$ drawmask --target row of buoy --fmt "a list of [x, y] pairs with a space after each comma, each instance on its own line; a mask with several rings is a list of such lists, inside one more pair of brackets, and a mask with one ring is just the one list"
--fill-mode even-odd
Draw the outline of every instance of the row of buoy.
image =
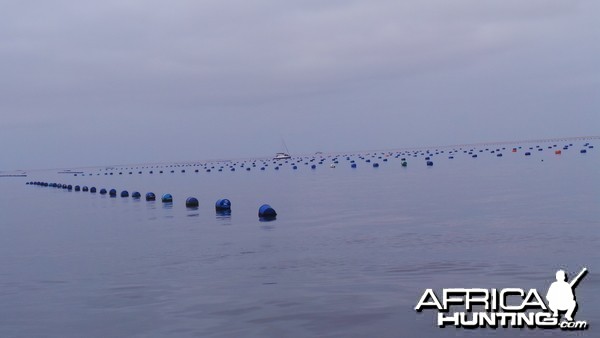
[[[425, 150], [421, 149], [411, 150], [378, 152], [358, 154], [328, 155], [324, 155], [320, 152], [320, 156], [302, 156], [284, 160], [286, 161], [270, 159], [255, 159], [240, 161], [211, 161], [200, 163], [178, 163], [167, 165], [151, 165], [131, 167], [122, 167], [120, 170], [127, 170], [170, 168], [195, 167], [201, 167], [215, 169], [215, 165], [221, 165], [221, 168], [237, 166], [243, 167], [247, 164], [251, 164], [252, 167], [256, 167], [257, 162], [261, 162], [264, 166], [268, 166], [268, 162], [275, 164], [288, 163], [296, 161], [307, 161], [311, 162], [316, 161], [322, 162], [328, 159], [336, 160], [344, 157], [349, 161], [351, 156], [358, 156], [362, 159], [368, 157], [382, 159], [383, 157], [414, 156], [425, 155], [452, 154], [461, 152], [466, 153], [476, 151], [482, 152], [487, 150], [491, 153], [507, 150], [507, 148], [503, 147], [479, 149], [474, 147], [465, 150], [465, 146], [457, 146], [450, 150], [446, 150], [437, 148], [433, 150], [429, 149]], [[538, 149], [550, 149], [558, 147], [557, 143], [545, 147], [538, 145], [529, 147], [529, 150]], [[118, 170], [120, 168], [110, 167], [99, 170], [110, 171]], [[516, 152], [520, 149], [524, 149], [522, 145], [511, 149], [512, 152]], [[563, 145], [563, 150], [573, 146], [573, 143]], [[583, 146], [590, 149], [594, 146], [587, 142]], [[388, 161], [384, 157], [383, 162]], [[174, 173], [175, 169], [170, 171]], [[185, 172], [184, 168], [181, 172]]]
[[[97, 193], [97, 188], [84, 186], [66, 184], [42, 182], [38, 181], [26, 182], [27, 185], [33, 185], [45, 187], [50, 187], [68, 190], [83, 191], [93, 193]], [[276, 218], [277, 214], [275, 210], [268, 204], [262, 204], [258, 210], [258, 215], [260, 219], [267, 220], [272, 220]], [[224, 198], [216, 201], [215, 204], [215, 209], [218, 214], [231, 213], [231, 200]], [[197, 198], [193, 197], [188, 197], [185, 202], [186, 208], [199, 208], [199, 202]], [[117, 189], [112, 189], [108, 190], [104, 188], [99, 190], [99, 194], [104, 195], [108, 194], [111, 197], [117, 197]], [[173, 195], [166, 193], [161, 196], [161, 203], [173, 203]], [[145, 195], [145, 201], [156, 201], [156, 195], [152, 192], [148, 192]], [[130, 194], [133, 199], [141, 199], [141, 192], [135, 191]], [[123, 199], [131, 196], [127, 190], [122, 190], [120, 195]]]
[[[559, 156], [562, 152], [557, 144], [545, 146], [536, 145], [527, 147], [521, 146], [510, 148], [503, 147], [467, 148], [460, 147], [451, 149], [419, 150], [392, 152], [376, 152], [372, 153], [317, 156], [305, 156], [282, 160], [255, 159], [242, 161], [228, 161], [150, 166], [134, 167], [138, 174], [149, 173], [147, 174], [164, 173], [187, 172], [183, 167], [201, 167], [189, 169], [197, 173], [203, 170], [207, 172], [217, 171], [222, 172], [228, 170], [234, 172], [238, 169], [249, 171], [253, 168], [265, 171], [271, 164], [276, 172], [286, 164], [293, 170], [298, 170], [302, 163], [315, 171], [319, 165], [324, 165], [326, 161], [330, 161], [329, 168], [335, 168], [343, 160], [349, 161], [351, 168], [358, 168], [357, 161], [361, 160], [375, 168], [379, 167], [380, 163], [375, 161], [388, 162], [388, 158], [401, 158], [401, 163], [403, 167], [407, 166], [406, 158], [423, 156], [427, 166], [432, 166], [434, 156], [447, 154], [448, 159], [454, 159], [457, 154], [466, 154], [473, 158], [477, 158], [481, 154], [485, 152], [493, 154], [497, 157], [503, 157], [503, 152], [508, 151], [516, 153], [523, 149], [527, 150], [524, 156], [532, 156], [532, 149], [540, 152], [546, 149], [557, 149], [553, 152]], [[131, 176], [135, 172], [133, 167], [109, 168], [101, 169], [95, 174], [100, 175], [101, 170], [106, 175], [122, 175], [128, 172]], [[594, 147], [588, 143], [583, 144], [584, 149], [579, 150], [583, 154]], [[566, 150], [573, 146], [573, 142], [562, 146], [562, 150]], [[76, 172], [75, 176], [86, 175], [86, 173]], [[152, 169], [148, 171], [142, 171], [138, 169]], [[87, 173], [90, 177], [95, 173]]]

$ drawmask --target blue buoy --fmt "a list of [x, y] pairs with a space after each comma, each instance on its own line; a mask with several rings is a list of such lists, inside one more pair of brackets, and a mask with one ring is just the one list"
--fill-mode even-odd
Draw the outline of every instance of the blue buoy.
[[164, 194], [161, 199], [163, 203], [171, 203], [173, 200], [173, 198], [171, 194]]
[[266, 204], [261, 205], [258, 212], [258, 216], [261, 218], [267, 218], [267, 219], [271, 218], [275, 218], [277, 215], [277, 214], [273, 208], [270, 205]]
[[[196, 198], [192, 197], [188, 197], [185, 203], [187, 208], [196, 208], [199, 206], [199, 202]], [[164, 199], [164, 196], [163, 197]]]
[[297, 168], [297, 167], [295, 164], [293, 167], [293, 170], [296, 170]]
[[220, 199], [216, 201], [215, 206], [216, 211], [226, 211], [231, 209], [231, 204], [230, 200], [226, 199]]
[[136, 191], [131, 194], [131, 195], [133, 199], [139, 199], [141, 198], [141, 194], [138, 192]]
[[129, 192], [126, 190], [125, 190], [121, 192], [120, 196], [123, 197], [129, 197]]
[[316, 169], [316, 165], [312, 164], [314, 165], [311, 165], [311, 169]]
[[107, 192], [107, 190], [103, 188], [100, 190], [100, 194], [103, 195], [105, 195]]
[[112, 197], [116, 197], [117, 193], [116, 189], [111, 189], [109, 192], [109, 196]]
[[150, 192], [146, 193], [145, 197], [146, 201], [155, 201], [156, 197], [154, 193], [153, 192]]
[[427, 161], [427, 166], [433, 166], [433, 162], [431, 161]]
[[357, 167], [356, 163], [352, 163], [351, 166], [351, 168], [356, 168]]

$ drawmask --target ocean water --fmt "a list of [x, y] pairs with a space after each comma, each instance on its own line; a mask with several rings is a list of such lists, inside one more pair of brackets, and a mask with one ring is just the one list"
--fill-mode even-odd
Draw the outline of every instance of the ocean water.
[[[265, 171], [258, 170], [261, 162], [249, 172], [240, 167], [243, 160], [208, 164], [216, 167], [208, 174], [203, 163], [125, 166], [73, 169], [84, 174], [60, 174], [58, 170], [28, 171], [28, 178], [0, 177], [0, 337], [363, 337], [462, 336], [593, 336], [600, 325], [600, 157], [594, 148], [581, 155], [582, 145], [595, 139], [531, 144], [464, 146], [465, 150], [473, 148], [478, 158], [459, 151], [449, 160], [449, 148], [430, 149], [434, 166], [425, 166], [424, 155], [395, 157], [380, 152], [346, 154], [358, 164], [355, 170], [341, 154], [335, 169], [329, 167], [334, 157], [323, 155], [325, 161], [314, 170], [296, 158], [275, 170], [271, 161]], [[436, 326], [437, 311], [416, 312], [414, 308], [426, 288], [536, 288], [544, 295], [558, 269], [564, 269], [573, 277], [584, 265], [590, 272], [575, 289], [579, 306], [575, 319], [588, 321], [589, 330], [578, 332], [505, 328], [470, 330]], [[29, 185], [29, 180], [93, 186], [100, 188], [157, 193], [156, 202]], [[267, 202], [279, 213], [276, 220], [264, 222], [257, 217], [258, 206]], [[213, 203], [222, 197], [232, 200], [231, 215], [216, 215]], [[189, 195], [201, 201], [198, 209], [186, 209], [184, 202]], [[162, 193], [171, 193], [175, 199], [171, 205], [159, 202]], [[566, 143], [575, 144], [560, 155], [553, 154]], [[482, 149], [501, 149], [502, 158]], [[407, 157], [408, 167], [402, 167], [400, 157]], [[512, 146], [523, 146], [514, 154]], [[237, 170], [228, 171], [235, 162]], [[224, 164], [224, 172], [215, 170]]]

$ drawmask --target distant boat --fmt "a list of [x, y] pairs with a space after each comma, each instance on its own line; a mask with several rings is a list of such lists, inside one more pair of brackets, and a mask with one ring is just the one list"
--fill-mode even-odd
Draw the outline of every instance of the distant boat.
[[289, 151], [285, 142], [282, 137], [281, 141], [286, 151], [287, 152], [278, 152], [273, 159], [276, 160], [290, 159], [292, 157], [289, 155]]
[[275, 157], [272, 159], [277, 160], [289, 159], [292, 157], [288, 154], [283, 152], [279, 152], [281, 153], [276, 153]]

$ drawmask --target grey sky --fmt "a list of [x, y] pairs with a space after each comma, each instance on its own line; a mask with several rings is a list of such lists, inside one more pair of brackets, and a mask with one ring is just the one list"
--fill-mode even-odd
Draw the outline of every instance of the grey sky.
[[292, 153], [352, 150], [600, 134], [600, 2], [568, 0], [436, 1], [247, 1], [18, 1], [0, 2], [0, 169], [40, 168], [257, 156], [266, 156], [280, 150], [282, 136]]

